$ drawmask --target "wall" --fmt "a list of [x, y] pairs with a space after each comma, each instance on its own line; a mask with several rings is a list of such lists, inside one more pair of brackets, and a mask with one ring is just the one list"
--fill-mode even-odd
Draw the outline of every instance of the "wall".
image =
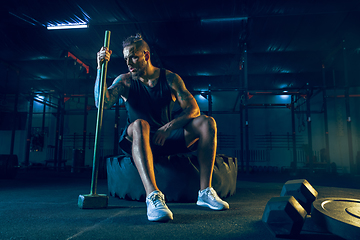
[[[291, 113], [291, 109], [286, 107], [279, 107], [269, 106], [269, 104], [291, 104], [290, 96], [281, 95], [277, 96], [256, 95], [250, 96], [249, 105], [260, 104], [268, 104], [265, 106], [249, 107], [249, 149], [254, 152], [249, 165], [262, 166], [266, 166], [289, 167], [293, 160]], [[345, 106], [344, 90], [328, 90], [326, 94], [328, 107], [328, 129], [330, 156], [330, 161], [336, 163], [339, 170], [343, 173], [349, 173], [349, 148], [347, 130], [347, 120]], [[219, 135], [225, 135], [229, 138], [235, 134], [235, 149], [227, 148], [226, 145], [221, 143], [224, 137], [219, 138], [219, 145], [218, 152], [236, 156], [240, 148], [240, 133], [239, 114], [220, 113], [216, 113], [220, 111], [236, 111], [240, 108], [233, 104], [236, 95], [229, 92], [212, 92], [213, 96], [213, 116], [217, 120]], [[311, 123], [312, 149], [317, 161], [321, 161], [320, 150], [326, 147], [325, 138], [325, 131], [323, 101], [323, 96], [322, 92], [315, 92], [310, 102], [311, 104]], [[305, 150], [308, 143], [308, 135], [305, 98], [300, 98], [297, 104], [298, 107], [295, 116], [295, 124], [297, 143], [297, 159], [299, 167], [303, 167], [306, 161]], [[353, 145], [354, 162], [356, 162], [357, 152], [360, 150], [359, 133], [360, 114], [356, 107], [360, 105], [360, 99], [356, 94], [360, 89], [353, 88], [350, 92], [350, 105], [351, 124]], [[199, 96], [197, 99], [203, 111], [208, 111], [207, 99]], [[264, 151], [266, 161], [260, 152], [260, 157], [255, 156], [260, 151]], [[217, 104], [217, 100], [223, 104]], [[223, 96], [228, 96], [226, 100]]]
[[[19, 95], [17, 110], [18, 112], [23, 113], [24, 117], [21, 121], [25, 122], [19, 125], [22, 125], [17, 127], [22, 130], [15, 130], [14, 149], [14, 154], [18, 156], [20, 162], [25, 156], [24, 148], [25, 150], [26, 142], [26, 128], [26, 113], [28, 110], [28, 104], [27, 100], [23, 97]], [[12, 130], [0, 130], [0, 154], [10, 154], [11, 142]], [[8, 113], [9, 112], [13, 111], [14, 107], [15, 95], [8, 95], [4, 96], [2, 95], [1, 105], [2, 109], [6, 109]], [[0, 113], [0, 121], [5, 116]], [[5, 123], [9, 123], [8, 118]], [[11, 118], [10, 121], [14, 121]]]
[[[249, 148], [255, 152], [264, 151], [267, 157], [259, 160], [257, 156], [251, 159], [251, 165], [266, 166], [289, 167], [293, 159], [291, 140], [291, 109], [286, 107], [267, 106], [249, 107]], [[240, 148], [240, 123], [239, 106], [236, 102], [237, 92], [212, 92], [213, 106], [213, 116], [217, 122], [218, 130], [218, 152], [232, 156], [238, 156]], [[327, 92], [330, 151], [331, 162], [335, 162], [342, 172], [349, 172], [349, 154], [345, 105], [344, 92], [343, 90], [328, 90]], [[64, 147], [68, 152], [65, 157], [69, 160], [67, 164], [71, 165], [72, 149], [82, 148], [82, 139], [84, 116], [84, 97], [72, 97], [65, 103], [66, 111], [64, 130]], [[322, 93], [318, 93], [311, 100], [311, 118], [313, 150], [318, 159], [320, 150], [325, 147], [325, 134]], [[43, 163], [47, 158], [46, 145], [55, 145], [56, 109], [46, 106], [45, 126], [48, 130], [45, 136], [45, 146], [42, 151], [30, 153], [30, 163]], [[101, 147], [105, 155], [112, 154], [114, 146], [114, 132], [115, 110], [105, 110], [104, 114]], [[360, 113], [356, 110], [360, 103], [360, 98], [354, 96], [350, 98], [354, 161], [356, 161], [356, 155], [359, 150], [359, 127]], [[308, 144], [306, 113], [296, 113], [296, 132], [299, 155], [303, 154], [302, 146]], [[249, 99], [249, 104], [290, 104], [290, 97], [282, 96], [274, 96], [254, 95]], [[26, 131], [16, 131], [15, 146], [15, 154], [18, 154], [20, 160], [24, 161], [24, 151], [26, 144]], [[94, 134], [97, 110], [93, 107], [87, 111], [87, 134]], [[38, 103], [34, 103], [34, 111], [32, 127], [41, 128], [43, 105]], [[0, 147], [1, 153], [8, 153], [10, 147], [11, 131], [0, 131], [1, 138], [5, 140]], [[93, 149], [93, 137], [87, 139], [85, 165], [92, 165]], [[195, 95], [202, 112], [208, 112], [208, 100], [200, 95]], [[120, 128], [126, 124], [125, 110], [121, 109], [120, 114]], [[305, 99], [300, 99], [297, 104], [301, 105], [298, 109], [302, 111], [306, 111]], [[89, 107], [94, 105], [94, 101], [91, 97], [88, 102]], [[351, 89], [350, 94], [355, 94], [360, 89]], [[75, 144], [73, 140], [74, 134], [79, 137]], [[301, 162], [305, 159], [297, 159]], [[23, 110], [28, 108], [23, 106]]]

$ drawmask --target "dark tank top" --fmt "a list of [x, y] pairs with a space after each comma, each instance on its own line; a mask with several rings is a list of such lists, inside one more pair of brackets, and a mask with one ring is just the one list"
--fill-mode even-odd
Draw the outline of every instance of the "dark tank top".
[[138, 119], [142, 119], [147, 121], [150, 126], [152, 131], [155, 131], [167, 123], [171, 120], [171, 113], [174, 103], [172, 99], [170, 87], [166, 79], [166, 74], [165, 69], [161, 69], [158, 81], [154, 87], [150, 87], [145, 85], [141, 81], [132, 79], [128, 97], [127, 101], [125, 103], [128, 115], [128, 125]]

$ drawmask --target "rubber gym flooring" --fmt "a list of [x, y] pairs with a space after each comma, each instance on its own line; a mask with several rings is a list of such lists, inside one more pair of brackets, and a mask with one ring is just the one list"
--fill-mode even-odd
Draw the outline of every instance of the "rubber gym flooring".
[[[74, 174], [69, 172], [37, 169], [21, 169], [15, 179], [0, 179], [0, 239], [108, 239], [208, 239], [250, 239], [255, 240], [276, 239], [261, 220], [267, 201], [271, 198], [279, 195], [283, 185], [287, 180], [303, 178], [307, 179], [319, 193], [318, 198], [333, 197], [360, 198], [359, 177], [324, 175], [320, 174], [291, 176], [287, 174], [274, 173], [238, 174], [237, 191], [233, 196], [226, 198], [230, 205], [230, 210], [224, 211], [213, 211], [209, 209], [199, 207], [194, 203], [168, 203], [169, 208], [173, 211], [174, 220], [166, 223], [156, 223], [148, 221], [146, 215], [146, 206], [144, 202], [122, 200], [117, 198], [110, 197], [108, 209], [78, 209], [77, 202], [78, 194], [88, 194], [90, 190], [91, 173]], [[309, 239], [338, 240], [342, 238], [323, 231], [316, 228], [310, 218], [308, 218], [298, 239]], [[107, 184], [106, 179], [99, 179], [97, 187], [97, 193], [107, 193]]]

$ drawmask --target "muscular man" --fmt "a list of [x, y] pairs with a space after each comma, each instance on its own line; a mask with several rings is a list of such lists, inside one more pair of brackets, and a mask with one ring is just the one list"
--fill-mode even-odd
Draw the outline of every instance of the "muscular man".
[[[173, 219], [173, 215], [166, 205], [164, 196], [157, 187], [153, 163], [154, 156], [167, 155], [189, 152], [189, 147], [197, 142], [198, 159], [200, 168], [200, 189], [198, 195], [197, 205], [208, 207], [215, 210], [229, 209], [229, 204], [219, 198], [217, 194], [211, 186], [211, 183], [217, 144], [217, 131], [215, 119], [201, 114], [196, 101], [185, 85], [179, 75], [168, 70], [158, 68], [152, 65], [150, 58], [150, 49], [147, 43], [142, 39], [141, 34], [126, 39], [123, 43], [123, 53], [129, 72], [118, 76], [105, 92], [104, 109], [109, 108], [118, 100], [119, 96], [124, 100], [128, 114], [128, 123], [120, 139], [119, 144], [122, 150], [132, 155], [136, 167], [140, 176], [146, 192], [147, 215], [149, 221], [167, 221]], [[96, 106], [98, 106], [100, 66], [103, 60], [109, 61], [112, 51], [103, 47], [97, 54], [98, 72], [95, 87]], [[171, 117], [171, 109], [176, 100], [183, 110], [179, 116], [173, 119]]]

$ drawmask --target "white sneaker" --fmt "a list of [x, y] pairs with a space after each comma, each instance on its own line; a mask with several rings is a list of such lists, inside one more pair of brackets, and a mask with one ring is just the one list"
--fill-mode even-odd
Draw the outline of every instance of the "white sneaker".
[[222, 210], [229, 209], [229, 204], [219, 198], [216, 192], [212, 187], [209, 187], [205, 189], [201, 191], [200, 190], [198, 194], [198, 198], [197, 205], [199, 206], [208, 207], [214, 210]]
[[147, 209], [147, 216], [149, 221], [166, 221], [173, 220], [173, 215], [172, 213], [167, 206], [165, 202], [165, 198], [163, 194], [159, 191], [155, 190], [148, 195], [146, 199]]

